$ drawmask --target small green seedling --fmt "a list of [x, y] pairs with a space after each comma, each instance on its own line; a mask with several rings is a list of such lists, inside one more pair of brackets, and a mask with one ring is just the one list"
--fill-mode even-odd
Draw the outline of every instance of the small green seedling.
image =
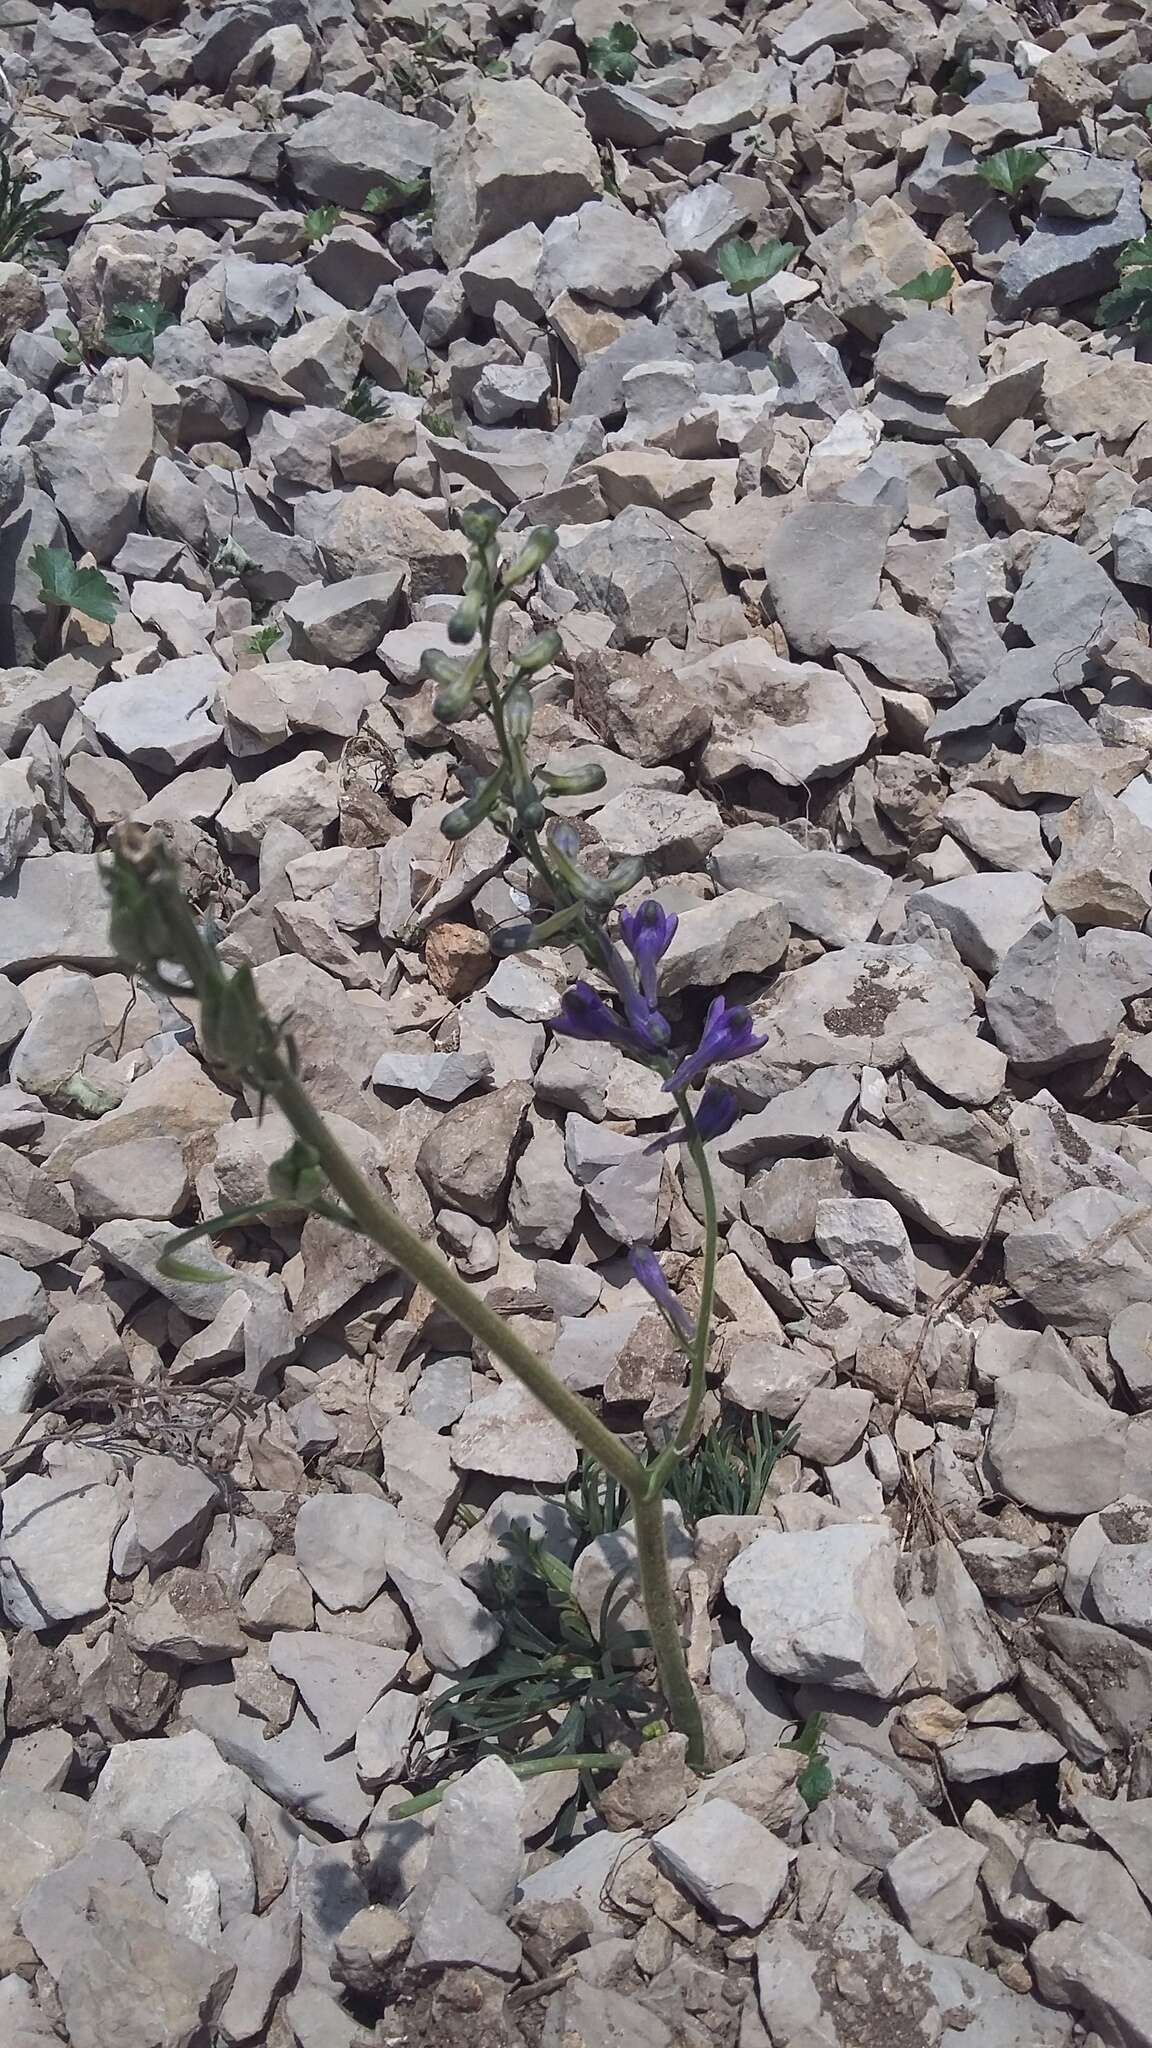
[[979, 176], [994, 190], [1010, 200], [1017, 198], [1048, 161], [1046, 150], [1017, 147], [1008, 147], [984, 158], [976, 167]]
[[1117, 257], [1117, 285], [1100, 300], [1096, 315], [1098, 326], [1130, 326], [1142, 332], [1152, 333], [1152, 230], [1143, 237], [1125, 246]]
[[637, 30], [629, 23], [617, 20], [605, 35], [592, 38], [586, 46], [587, 70], [610, 84], [628, 84], [635, 75], [640, 60], [634, 55], [639, 40]]
[[450, 413], [427, 406], [421, 414], [421, 422], [428, 432], [440, 438], [458, 438], [455, 422]]
[[333, 205], [323, 205], [306, 211], [303, 220], [303, 233], [307, 246], [311, 247], [324, 241], [341, 220], [341, 210]]
[[742, 238], [732, 238], [720, 246], [716, 255], [717, 265], [732, 296], [747, 298], [754, 346], [759, 347], [760, 337], [753, 296], [758, 289], [788, 267], [798, 252], [798, 245], [771, 239], [758, 248]]
[[428, 217], [431, 209], [431, 191], [429, 174], [423, 173], [412, 179], [388, 178], [368, 191], [362, 204], [362, 210], [368, 214], [383, 217], [413, 213], [417, 218]]
[[371, 423], [384, 417], [386, 408], [378, 388], [367, 376], [361, 375], [356, 381], [342, 408], [345, 414], [362, 423]]
[[112, 624], [117, 617], [118, 601], [114, 588], [101, 571], [95, 568], [78, 568], [66, 548], [53, 549], [40, 545], [31, 550], [29, 560], [33, 571], [40, 579], [39, 598], [45, 606], [78, 612], [105, 624]]
[[248, 651], [263, 658], [267, 657], [268, 653], [277, 641], [283, 638], [283, 628], [274, 621], [269, 621], [256, 629], [249, 637], [247, 643]]
[[61, 348], [65, 362], [70, 367], [77, 367], [84, 361], [78, 335], [74, 329], [63, 325], [52, 328], [53, 337]]
[[156, 337], [175, 322], [175, 314], [155, 299], [120, 303], [115, 306], [106, 320], [101, 346], [106, 354], [139, 359], [151, 364]]
[[831, 1792], [833, 1783], [832, 1773], [822, 1747], [824, 1726], [823, 1714], [815, 1713], [807, 1718], [798, 1730], [796, 1737], [780, 1746], [798, 1752], [806, 1758], [805, 1766], [797, 1781], [797, 1790], [810, 1812]]
[[23, 197], [27, 189], [35, 180], [35, 174], [15, 166], [4, 151], [0, 149], [0, 261], [17, 261], [36, 239], [43, 227], [43, 207], [41, 202]]
[[937, 269], [920, 271], [898, 290], [896, 297], [932, 306], [948, 295], [955, 283], [955, 275], [951, 267], [946, 264]]

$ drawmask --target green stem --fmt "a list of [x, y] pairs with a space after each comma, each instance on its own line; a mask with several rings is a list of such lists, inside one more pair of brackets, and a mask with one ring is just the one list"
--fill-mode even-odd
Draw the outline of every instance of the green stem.
[[[563, 1754], [536, 1759], [503, 1759], [518, 1779], [529, 1780], [542, 1775], [564, 1771], [617, 1772], [628, 1759], [624, 1756], [611, 1756], [598, 1752]], [[390, 1821], [404, 1820], [436, 1806], [459, 1779], [452, 1779], [394, 1809], [388, 1816]]]
[[687, 1668], [669, 1572], [664, 1521], [665, 1500], [661, 1492], [633, 1498], [633, 1517], [639, 1576], [649, 1635], [663, 1691], [674, 1727], [687, 1737], [687, 1761], [690, 1768], [701, 1773], [706, 1769], [703, 1725], [699, 1703]]
[[664, 1492], [669, 1473], [691, 1445], [706, 1390], [706, 1371], [709, 1354], [714, 1303], [718, 1239], [718, 1221], [715, 1191], [706, 1150], [696, 1127], [687, 1095], [677, 1090], [674, 1098], [690, 1135], [687, 1148], [698, 1175], [704, 1211], [704, 1247], [700, 1299], [695, 1328], [685, 1347], [690, 1366], [688, 1392], [684, 1412], [673, 1438], [648, 1469], [648, 1489], [651, 1494]]
[[312, 1148], [325, 1175], [362, 1231], [378, 1243], [417, 1284], [426, 1288], [471, 1336], [509, 1369], [585, 1449], [633, 1494], [644, 1484], [645, 1469], [581, 1397], [558, 1380], [502, 1316], [468, 1285], [432, 1245], [406, 1225], [394, 1209], [366, 1182], [292, 1073], [282, 1066], [269, 1091], [298, 1136]]

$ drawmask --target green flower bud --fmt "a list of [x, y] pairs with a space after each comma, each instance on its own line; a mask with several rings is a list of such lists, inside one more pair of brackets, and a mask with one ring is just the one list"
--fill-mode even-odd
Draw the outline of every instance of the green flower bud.
[[590, 762], [566, 771], [541, 770], [541, 781], [546, 793], [558, 796], [580, 796], [603, 788], [607, 780], [606, 772], [599, 763]]
[[483, 593], [478, 590], [466, 594], [460, 606], [448, 621], [448, 637], [455, 644], [465, 644], [473, 638], [480, 624], [484, 607]]
[[510, 588], [534, 575], [554, 551], [558, 543], [558, 535], [552, 530], [544, 527], [532, 530], [521, 554], [503, 572], [503, 581], [505, 588]]
[[526, 741], [530, 733], [534, 706], [530, 692], [523, 684], [513, 683], [503, 696], [503, 713], [506, 730], [510, 739], [517, 743]]
[[462, 676], [471, 674], [472, 664], [470, 660], [452, 658], [439, 649], [429, 648], [422, 654], [419, 665], [421, 677], [447, 687], [453, 686], [459, 682]]
[[524, 673], [535, 673], [554, 662], [561, 651], [562, 644], [559, 632], [549, 629], [530, 642], [527, 646], [512, 658], [515, 667]]
[[505, 775], [502, 767], [475, 793], [445, 816], [440, 823], [441, 834], [451, 841], [463, 839], [497, 809], [504, 791]]
[[488, 502], [461, 512], [460, 527], [466, 538], [475, 546], [483, 547], [493, 540], [501, 525], [504, 515], [499, 508]]
[[516, 786], [513, 792], [513, 800], [518, 820], [526, 830], [536, 832], [544, 825], [546, 813], [534, 784], [529, 780]]
[[535, 941], [536, 933], [530, 922], [517, 920], [495, 927], [489, 934], [489, 948], [494, 958], [502, 958], [530, 948]]

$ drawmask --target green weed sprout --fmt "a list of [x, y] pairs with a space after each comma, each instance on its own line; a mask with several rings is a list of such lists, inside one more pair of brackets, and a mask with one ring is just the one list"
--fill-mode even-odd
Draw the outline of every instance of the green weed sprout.
[[753, 296], [758, 289], [788, 267], [798, 252], [798, 245], [772, 239], [758, 248], [745, 239], [737, 237], [724, 242], [717, 251], [716, 262], [732, 296], [747, 298], [753, 343], [759, 348], [760, 337]]

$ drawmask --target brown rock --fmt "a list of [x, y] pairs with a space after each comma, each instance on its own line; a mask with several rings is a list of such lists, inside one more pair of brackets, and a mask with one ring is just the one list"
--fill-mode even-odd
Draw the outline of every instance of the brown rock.
[[441, 1118], [421, 1147], [417, 1159], [417, 1172], [435, 1203], [463, 1211], [483, 1223], [497, 1222], [532, 1091], [526, 1084], [515, 1083], [458, 1105]]
[[439, 993], [455, 1002], [472, 993], [487, 976], [492, 964], [489, 946], [484, 935], [471, 926], [449, 922], [442, 922], [431, 926], [425, 944], [424, 959], [430, 978]]

